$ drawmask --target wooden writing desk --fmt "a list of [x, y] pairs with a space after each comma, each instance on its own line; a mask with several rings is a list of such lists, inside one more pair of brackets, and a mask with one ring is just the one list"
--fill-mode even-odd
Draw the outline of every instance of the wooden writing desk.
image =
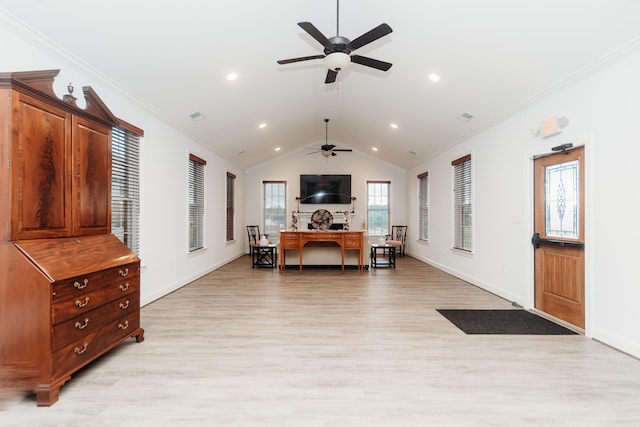
[[311, 242], [333, 242], [337, 244], [341, 252], [342, 271], [344, 271], [344, 254], [345, 250], [358, 250], [358, 271], [364, 270], [364, 255], [363, 251], [364, 245], [364, 231], [281, 231], [280, 236], [280, 270], [284, 271], [286, 267], [286, 249], [298, 249], [300, 255], [299, 268], [302, 272], [303, 260], [303, 249], [305, 245]]

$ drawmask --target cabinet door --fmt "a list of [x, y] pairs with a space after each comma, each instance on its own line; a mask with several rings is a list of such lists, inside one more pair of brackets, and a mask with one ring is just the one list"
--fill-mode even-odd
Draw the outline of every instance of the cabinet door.
[[12, 239], [26, 239], [71, 236], [71, 190], [69, 154], [71, 127], [71, 115], [28, 96], [13, 92], [12, 103], [13, 122], [12, 127], [12, 200]]
[[89, 235], [110, 233], [111, 227], [111, 129], [79, 117], [74, 117], [73, 125], [74, 175], [73, 185], [74, 229], [74, 235]]

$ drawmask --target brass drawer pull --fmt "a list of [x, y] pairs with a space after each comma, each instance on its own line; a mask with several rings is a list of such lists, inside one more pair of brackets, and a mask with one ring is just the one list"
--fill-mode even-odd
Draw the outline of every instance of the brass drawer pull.
[[124, 292], [128, 290], [129, 288], [129, 284], [128, 282], [124, 285], [120, 284], [119, 287], [120, 290]]
[[89, 297], [85, 297], [84, 299], [84, 303], [79, 300], [77, 300], [75, 301], [75, 305], [79, 308], [81, 308], [87, 305], [89, 301], [90, 298]]
[[128, 328], [129, 324], [128, 320], [125, 320], [124, 323], [122, 323], [118, 324], [118, 328], [124, 330]]
[[128, 267], [123, 270], [121, 268], [119, 271], [120, 276], [124, 277], [128, 275], [129, 273], [129, 269]]
[[75, 323], [75, 327], [80, 330], [86, 328], [89, 322], [89, 318], [85, 318], [84, 321], [84, 323], [77, 322]]
[[83, 348], [76, 347], [74, 348], [74, 352], [78, 355], [82, 354], [83, 353], [87, 350], [88, 344], [86, 343], [84, 343]]
[[124, 310], [128, 308], [129, 306], [129, 300], [126, 300], [125, 303], [121, 303], [120, 302], [119, 307]]
[[87, 287], [88, 283], [88, 279], [84, 279], [82, 283], [82, 285], [80, 282], [76, 281], [74, 283], [74, 287], [79, 290], [81, 290]]

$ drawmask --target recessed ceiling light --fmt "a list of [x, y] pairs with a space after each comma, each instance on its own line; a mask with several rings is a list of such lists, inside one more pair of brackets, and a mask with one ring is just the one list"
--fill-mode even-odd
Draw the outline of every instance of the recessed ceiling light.
[[277, 152], [281, 150], [281, 147], [277, 147], [273, 150]]
[[233, 81], [237, 79], [238, 78], [238, 74], [234, 72], [232, 72], [226, 75], [228, 76], [226, 77], [228, 81]]
[[398, 129], [398, 124], [394, 123], [392, 123], [391, 122], [390, 127], [394, 129]]
[[439, 75], [436, 73], [430, 73], [428, 76], [429, 80], [436, 82], [440, 81], [440, 75]]
[[200, 121], [205, 119], [205, 117], [202, 113], [198, 112], [194, 112], [194, 113], [189, 114], [189, 116], [192, 120], [196, 121]]
[[258, 127], [261, 129], [263, 129], [268, 125], [265, 123], [260, 123]]
[[377, 147], [373, 147], [371, 148], [373, 152], [374, 151], [377, 152], [378, 150], [378, 148]]

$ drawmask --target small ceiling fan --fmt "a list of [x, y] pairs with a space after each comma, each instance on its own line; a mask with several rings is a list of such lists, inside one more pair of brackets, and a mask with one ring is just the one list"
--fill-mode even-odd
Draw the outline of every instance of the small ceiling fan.
[[350, 53], [355, 50], [391, 33], [392, 31], [391, 27], [385, 23], [383, 23], [352, 41], [339, 35], [339, 0], [337, 0], [337, 13], [336, 36], [328, 38], [321, 33], [314, 25], [309, 22], [300, 22], [297, 24], [324, 47], [324, 55], [316, 55], [280, 60], [276, 62], [281, 65], [315, 59], [325, 59], [325, 64], [328, 69], [324, 84], [334, 83], [340, 70], [345, 68], [352, 62], [369, 67], [384, 71], [388, 71], [393, 64], [386, 62]]
[[321, 145], [320, 149], [307, 154], [314, 154], [319, 152], [326, 158], [337, 155], [336, 152], [352, 152], [352, 149], [341, 149], [335, 148], [336, 146], [328, 143], [328, 125], [329, 119], [325, 117], [325, 144]]

